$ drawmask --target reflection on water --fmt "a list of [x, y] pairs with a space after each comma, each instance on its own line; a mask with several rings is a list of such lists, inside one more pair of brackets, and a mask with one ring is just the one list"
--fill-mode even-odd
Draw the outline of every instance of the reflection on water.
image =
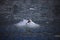
[[[9, 25], [5, 25], [1, 26], [0, 30], [2, 38], [0, 39], [6, 40], [26, 40], [24, 39], [29, 40], [34, 40], [32, 39], [37, 40], [49, 40], [49, 39], [53, 40], [54, 39], [53, 34], [53, 29], [49, 28], [51, 27], [45, 26], [41, 26], [37, 28], [21, 28], [17, 27], [12, 24], [13, 25], [7, 24]], [[44, 25], [44, 24], [43, 23], [43, 25]], [[51, 26], [52, 26], [52, 25], [51, 24]], [[4, 38], [5, 39], [3, 39], [3, 38]]]

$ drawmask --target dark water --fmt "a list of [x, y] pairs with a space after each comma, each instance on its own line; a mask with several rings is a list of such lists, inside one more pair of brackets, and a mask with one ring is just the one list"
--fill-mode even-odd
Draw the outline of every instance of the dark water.
[[55, 34], [58, 30], [57, 29], [55, 30], [53, 25], [51, 25], [53, 24], [49, 25], [45, 26], [47, 25], [43, 26], [41, 26], [45, 24], [43, 24], [39, 27], [41, 28], [31, 29], [29, 29], [27, 30], [23, 28], [23, 29], [15, 26], [12, 24], [8, 24], [4, 25], [1, 25], [0, 28], [0, 35], [1, 33], [0, 37], [1, 35], [1, 40], [55, 40], [59, 39], [54, 37]]
[[[60, 37], [54, 37], [56, 36], [54, 35], [59, 35], [60, 36], [60, 1], [58, 0], [0, 0], [0, 40], [59, 40]], [[25, 18], [28, 19], [32, 19], [35, 23], [40, 24], [40, 27], [35, 29], [26, 29], [17, 27], [13, 25], [13, 24], [17, 23], [23, 19]]]

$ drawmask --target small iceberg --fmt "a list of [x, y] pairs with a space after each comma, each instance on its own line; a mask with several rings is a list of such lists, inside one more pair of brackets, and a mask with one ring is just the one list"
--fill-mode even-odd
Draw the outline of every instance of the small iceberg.
[[20, 23], [15, 24], [15, 26], [23, 27], [34, 28], [39, 27], [41, 25], [34, 23], [30, 18], [29, 20], [25, 19], [23, 19], [23, 21], [18, 22]]

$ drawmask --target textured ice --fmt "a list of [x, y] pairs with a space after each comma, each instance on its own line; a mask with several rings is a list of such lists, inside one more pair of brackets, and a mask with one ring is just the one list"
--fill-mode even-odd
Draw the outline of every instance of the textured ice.
[[28, 24], [28, 20], [24, 19], [25, 20], [18, 22], [20, 23], [14, 24], [17, 26], [21, 27], [25, 27], [34, 28], [39, 27], [39, 24], [34, 23], [30, 18], [30, 22]]

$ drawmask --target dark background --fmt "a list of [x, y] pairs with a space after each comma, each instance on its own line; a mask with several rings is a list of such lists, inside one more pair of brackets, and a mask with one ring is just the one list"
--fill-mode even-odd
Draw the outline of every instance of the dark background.
[[[0, 40], [59, 40], [60, 37], [55, 37], [55, 35], [60, 35], [60, 0], [0, 0]], [[33, 31], [25, 31], [27, 30], [21, 29], [19, 28], [14, 26], [15, 23], [17, 23], [23, 19], [25, 18], [27, 19], [31, 19], [36, 23], [40, 24], [42, 26], [38, 29], [30, 29]]]

